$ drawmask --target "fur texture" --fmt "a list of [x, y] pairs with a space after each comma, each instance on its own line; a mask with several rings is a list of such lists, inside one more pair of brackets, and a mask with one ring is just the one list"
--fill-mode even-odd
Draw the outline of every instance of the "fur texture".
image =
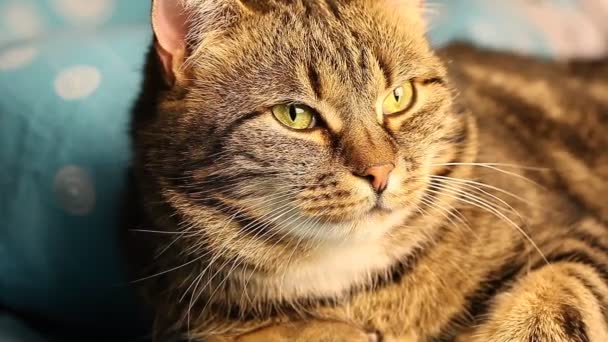
[[[189, 26], [187, 59], [176, 84], [165, 83], [157, 54], [150, 52], [143, 91], [134, 111], [133, 136], [135, 155], [129, 202], [130, 251], [138, 261], [138, 281], [155, 316], [155, 339], [164, 341], [172, 337], [198, 341], [290, 341], [301, 335], [307, 340], [345, 341], [366, 340], [370, 335], [389, 341], [608, 341], [608, 61], [558, 64], [456, 45], [434, 53], [427, 44], [417, 2], [368, 0], [208, 0], [187, 0]], [[304, 103], [319, 112], [320, 127], [306, 132], [293, 132], [274, 119], [269, 109], [279, 103]], [[395, 87], [412, 80], [416, 88], [415, 103], [403, 114], [383, 117], [380, 103]], [[387, 189], [380, 195], [355, 170], [388, 162], [395, 164]]]

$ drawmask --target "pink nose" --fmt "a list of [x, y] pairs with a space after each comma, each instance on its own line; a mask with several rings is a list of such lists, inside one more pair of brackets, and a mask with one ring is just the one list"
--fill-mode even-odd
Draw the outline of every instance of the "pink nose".
[[379, 193], [383, 192], [388, 186], [388, 181], [390, 174], [394, 169], [394, 164], [384, 164], [386, 165], [374, 166], [369, 168], [364, 171], [360, 176], [369, 178], [373, 188]]

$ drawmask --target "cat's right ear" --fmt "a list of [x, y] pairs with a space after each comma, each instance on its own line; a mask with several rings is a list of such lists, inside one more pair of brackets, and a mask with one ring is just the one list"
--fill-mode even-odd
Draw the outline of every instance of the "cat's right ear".
[[172, 85], [184, 78], [184, 72], [183, 68], [187, 55], [187, 44], [186, 40], [189, 29], [189, 17], [186, 6], [182, 0], [153, 0], [152, 7], [152, 24], [155, 37], [155, 46], [163, 71], [163, 75], [167, 83]]

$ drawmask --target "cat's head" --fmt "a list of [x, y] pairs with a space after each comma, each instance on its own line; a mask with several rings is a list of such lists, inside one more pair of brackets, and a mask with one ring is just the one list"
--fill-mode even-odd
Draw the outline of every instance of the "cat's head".
[[156, 42], [157, 72], [162, 73], [165, 85], [160, 95], [158, 113], [139, 127], [136, 140], [141, 164], [154, 183], [160, 200], [172, 209], [182, 226], [206, 244], [247, 259], [281, 248], [290, 254], [296, 249], [351, 239], [379, 239], [397, 229], [406, 229], [408, 217], [419, 214], [430, 175], [446, 171], [446, 163], [457, 160], [467, 127], [454, 109], [444, 67], [426, 42], [421, 2], [411, 0], [156, 0], [153, 15]]

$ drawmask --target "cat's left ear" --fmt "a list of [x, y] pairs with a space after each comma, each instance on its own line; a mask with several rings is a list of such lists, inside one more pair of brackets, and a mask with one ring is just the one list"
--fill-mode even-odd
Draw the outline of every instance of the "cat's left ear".
[[182, 68], [186, 58], [187, 50], [186, 38], [189, 31], [189, 17], [186, 6], [182, 0], [153, 0], [152, 17], [152, 24], [155, 37], [155, 48], [163, 69], [163, 75], [166, 81], [170, 84], [174, 84], [182, 76], [183, 70]]

